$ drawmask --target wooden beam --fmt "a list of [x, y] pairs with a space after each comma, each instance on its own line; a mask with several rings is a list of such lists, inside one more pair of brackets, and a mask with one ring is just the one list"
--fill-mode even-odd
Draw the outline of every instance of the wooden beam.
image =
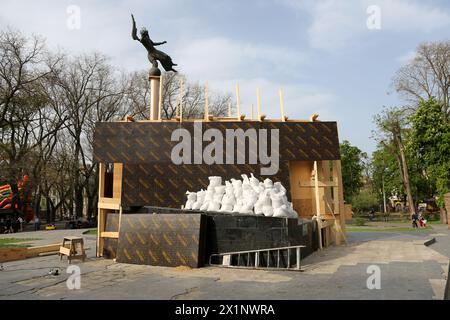
[[[104, 230], [102, 230], [103, 225], [102, 214], [102, 210], [99, 205], [100, 205], [100, 201], [99, 201], [98, 206], [97, 225], [98, 229], [97, 236], [97, 247], [96, 256], [99, 257], [101, 256], [101, 252], [100, 249], [102, 246], [102, 242], [100, 236], [100, 232]], [[104, 197], [105, 191], [105, 174], [106, 168], [104, 163], [99, 163], [99, 183], [98, 192], [99, 200]]]
[[103, 202], [99, 202], [98, 204], [98, 208], [101, 209], [118, 210], [120, 209], [120, 205], [119, 203]]
[[105, 174], [106, 168], [104, 163], [99, 163], [98, 169], [99, 171], [99, 177], [98, 196], [100, 197], [104, 197], [105, 185]]
[[284, 96], [283, 91], [281, 88], [279, 91], [280, 105], [281, 121], [284, 122], [286, 121], [285, 113], [284, 108]]
[[345, 241], [345, 209], [343, 191], [342, 173], [341, 166], [341, 160], [334, 160], [334, 167], [336, 172], [336, 176], [338, 184], [337, 196], [338, 196], [339, 218], [339, 226], [342, 231], [342, 235]]
[[319, 218], [320, 218], [321, 213], [320, 206], [320, 202], [319, 183], [319, 177], [318, 166], [317, 161], [314, 161], [314, 185], [315, 191], [314, 189], [315, 195], [316, 213]]
[[114, 163], [113, 168], [113, 198], [117, 199], [121, 199], [122, 191], [122, 182], [123, 168], [123, 164], [121, 163]]
[[[336, 183], [333, 181], [319, 181], [318, 184], [319, 187], [337, 187], [337, 183]], [[300, 187], [309, 187], [311, 188], [316, 186], [316, 182], [314, 181], [300, 181], [299, 184]]]
[[162, 109], [163, 103], [162, 105], [163, 95], [162, 96], [163, 89], [162, 91], [163, 85], [163, 75], [161, 75], [160, 78], [159, 96], [158, 114], [158, 120], [161, 121], [162, 121], [161, 112], [162, 114]]
[[236, 87], [236, 101], [237, 115], [237, 119], [239, 120], [243, 120], [241, 119], [240, 100], [240, 94], [239, 85], [237, 82]]
[[209, 109], [208, 92], [208, 82], [205, 82], [204, 93], [205, 97], [204, 114], [204, 119], [205, 121], [209, 121]]
[[118, 229], [118, 233], [120, 233], [122, 218], [122, 213], [123, 209], [122, 211], [122, 206], [120, 206], [119, 211], [119, 222]]
[[179, 113], [180, 118], [180, 122], [182, 122], [183, 116], [183, 78], [181, 78], [180, 81], [180, 115]]
[[261, 104], [260, 89], [258, 86], [256, 90], [257, 100], [257, 119], [260, 120], [261, 118]]
[[102, 232], [101, 235], [102, 238], [118, 238], [119, 236], [119, 232]]

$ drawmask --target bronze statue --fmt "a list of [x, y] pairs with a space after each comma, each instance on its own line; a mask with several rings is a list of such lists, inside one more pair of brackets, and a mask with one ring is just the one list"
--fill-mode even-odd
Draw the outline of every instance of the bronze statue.
[[154, 42], [150, 39], [149, 34], [146, 28], [142, 28], [140, 32], [141, 39], [137, 36], [137, 32], [136, 23], [132, 13], [132, 20], [133, 24], [132, 33], [132, 38], [140, 42], [146, 49], [148, 53], [148, 59], [152, 64], [152, 68], [151, 72], [154, 75], [160, 75], [160, 72], [158, 68], [158, 60], [166, 71], [171, 71], [178, 72], [172, 67], [178, 65], [173, 63], [171, 57], [165, 53], [159, 50], [155, 49], [155, 46], [158, 46], [167, 43], [167, 41], [159, 42]]

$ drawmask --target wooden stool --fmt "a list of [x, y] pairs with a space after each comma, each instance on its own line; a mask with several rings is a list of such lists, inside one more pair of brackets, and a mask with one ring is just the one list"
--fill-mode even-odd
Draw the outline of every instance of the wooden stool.
[[[60, 260], [62, 260], [63, 255], [69, 256], [68, 257], [68, 261], [70, 265], [72, 259], [82, 259], [83, 263], [84, 262], [86, 257], [84, 246], [84, 241], [82, 237], [64, 237], [62, 245], [59, 250]], [[77, 244], [79, 244], [81, 254], [77, 254], [76, 247]], [[68, 242], [68, 243], [66, 247], [66, 242]]]

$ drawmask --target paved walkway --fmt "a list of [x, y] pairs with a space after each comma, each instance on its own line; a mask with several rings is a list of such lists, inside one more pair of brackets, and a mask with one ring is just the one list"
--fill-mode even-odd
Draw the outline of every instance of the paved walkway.
[[[66, 283], [69, 274], [66, 273], [67, 261], [60, 262], [58, 256], [48, 256], [13, 262], [3, 263], [3, 271], [0, 271], [0, 299], [257, 299], [410, 299], [425, 300], [443, 298], [450, 255], [450, 231], [444, 227], [434, 225], [428, 234], [413, 234], [372, 232], [350, 233], [348, 244], [344, 246], [334, 247], [315, 253], [304, 260], [304, 272], [287, 271], [283, 272], [227, 269], [210, 267], [198, 269], [155, 267], [115, 263], [111, 260], [93, 258], [95, 244], [89, 252], [90, 258], [84, 263], [77, 264], [81, 270], [81, 290], [69, 290]], [[374, 265], [379, 266], [381, 273], [381, 289], [368, 290], [366, 282], [369, 276], [367, 268]], [[422, 244], [433, 235], [438, 242], [428, 247]], [[50, 268], [59, 268], [62, 273], [58, 276], [47, 275]], [[95, 236], [88, 236], [86, 241], [95, 241]]]

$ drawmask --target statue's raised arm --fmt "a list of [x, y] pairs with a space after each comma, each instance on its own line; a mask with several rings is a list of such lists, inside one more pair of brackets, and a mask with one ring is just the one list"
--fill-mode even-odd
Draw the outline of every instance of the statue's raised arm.
[[135, 40], [140, 41], [140, 40], [137, 35], [137, 29], [135, 20], [133, 14], [131, 14], [133, 26], [132, 27], [132, 38]]

